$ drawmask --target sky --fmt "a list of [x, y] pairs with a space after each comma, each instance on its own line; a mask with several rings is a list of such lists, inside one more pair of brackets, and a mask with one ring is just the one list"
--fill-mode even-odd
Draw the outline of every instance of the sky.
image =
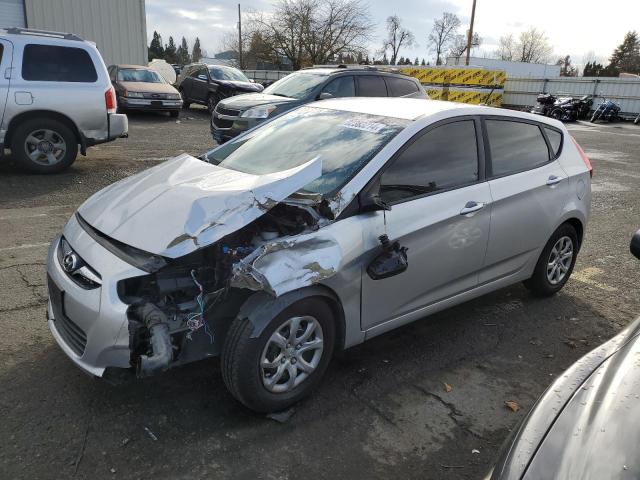
[[[532, 26], [544, 31], [554, 51], [553, 58], [570, 55], [574, 64], [583, 65], [583, 57], [589, 60], [593, 57], [605, 64], [613, 51], [622, 41], [626, 32], [634, 29], [640, 32], [640, 1], [636, 0], [514, 0], [477, 0], [474, 31], [482, 38], [483, 44], [472, 53], [477, 56], [488, 55], [496, 49], [499, 37], [512, 33], [516, 35]], [[147, 32], [150, 40], [155, 29], [161, 34], [165, 43], [171, 34], [177, 44], [184, 35], [192, 47], [196, 36], [200, 38], [202, 47], [210, 56], [224, 49], [224, 35], [236, 30], [238, 0], [146, 0]], [[417, 57], [433, 61], [434, 56], [426, 40], [435, 20], [445, 12], [455, 13], [462, 21], [461, 34], [467, 30], [470, 19], [472, 0], [362, 0], [369, 8], [371, 20], [375, 26], [369, 47], [372, 54], [379, 50], [385, 36], [385, 20], [389, 16], [397, 13], [406, 28], [413, 32], [417, 42], [412, 46], [402, 49], [400, 55], [413, 59]], [[241, 0], [243, 11], [270, 11], [277, 0]]]

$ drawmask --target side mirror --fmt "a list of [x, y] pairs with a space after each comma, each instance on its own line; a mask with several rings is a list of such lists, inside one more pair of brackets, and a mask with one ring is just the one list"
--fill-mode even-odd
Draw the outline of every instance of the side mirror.
[[630, 243], [630, 250], [633, 255], [637, 258], [640, 259], [640, 230], [638, 230], [633, 236]]
[[334, 98], [334, 97], [331, 93], [325, 92], [319, 93], [318, 100], [324, 100]]
[[362, 196], [360, 200], [360, 212], [368, 212], [384, 210], [391, 210], [391, 206], [386, 203], [382, 200], [378, 194], [369, 194], [371, 195]]
[[397, 275], [408, 269], [407, 247], [401, 247], [398, 241], [391, 242], [386, 234], [379, 237], [382, 248], [382, 252], [378, 254], [368, 266], [367, 271], [368, 275], [374, 280], [378, 280]]

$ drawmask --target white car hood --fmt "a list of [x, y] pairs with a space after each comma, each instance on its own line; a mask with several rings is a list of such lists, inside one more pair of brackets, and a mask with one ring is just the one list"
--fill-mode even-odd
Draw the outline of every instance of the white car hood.
[[253, 175], [213, 165], [186, 154], [177, 157], [131, 177], [126, 178], [94, 194], [78, 210], [79, 214], [93, 227], [104, 234], [126, 244], [151, 253], [171, 258], [176, 258], [211, 244], [241, 228], [258, 218], [271, 208], [321, 175], [322, 167], [320, 159], [316, 158], [296, 168], [265, 175]]

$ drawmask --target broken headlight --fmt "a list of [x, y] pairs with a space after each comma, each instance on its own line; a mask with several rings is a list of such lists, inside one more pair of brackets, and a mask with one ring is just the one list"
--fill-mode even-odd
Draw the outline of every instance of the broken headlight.
[[242, 113], [241, 118], [245, 118], [266, 119], [276, 108], [276, 106], [272, 105], [257, 107], [249, 109]]

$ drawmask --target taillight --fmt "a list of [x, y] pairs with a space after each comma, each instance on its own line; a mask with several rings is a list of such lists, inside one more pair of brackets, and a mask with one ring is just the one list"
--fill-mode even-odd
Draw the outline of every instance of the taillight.
[[579, 153], [589, 172], [591, 179], [593, 176], [593, 168], [589, 159], [586, 155], [582, 148], [580, 146], [575, 139], [576, 138], [571, 137], [571, 138]]
[[116, 97], [114, 89], [112, 85], [105, 93], [105, 105], [108, 113], [116, 113], [117, 107]]

